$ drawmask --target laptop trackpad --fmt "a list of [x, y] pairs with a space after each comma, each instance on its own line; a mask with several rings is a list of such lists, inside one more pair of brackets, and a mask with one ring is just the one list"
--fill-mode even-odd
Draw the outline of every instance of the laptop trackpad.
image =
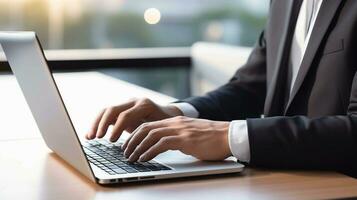
[[211, 170], [215, 168], [221, 169], [242, 167], [243, 166], [235, 161], [237, 160], [233, 157], [228, 158], [224, 161], [201, 161], [191, 156], [186, 155], [182, 153], [179, 151], [168, 151], [168, 152], [161, 154], [154, 159], [166, 165], [167, 165], [175, 170], [186, 170], [195, 171], [196, 168], [198, 171]]

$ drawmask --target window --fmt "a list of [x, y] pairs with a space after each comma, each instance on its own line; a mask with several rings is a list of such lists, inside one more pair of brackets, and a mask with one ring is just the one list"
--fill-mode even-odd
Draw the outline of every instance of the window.
[[269, 0], [137, 0], [9, 0], [0, 0], [0, 30], [33, 30], [38, 32], [45, 49], [82, 49], [115, 48], [166, 47], [190, 46], [197, 41], [205, 41], [220, 42], [237, 45], [249, 46], [253, 45], [265, 22], [269, 4]]
[[[255, 42], [265, 23], [270, 0], [0, 0], [0, 31], [36, 31], [44, 48], [51, 51], [46, 52], [52, 69], [59, 70], [79, 71], [84, 70], [95, 70], [108, 75], [179, 98], [190, 96], [190, 51], [189, 47], [197, 41], [203, 41], [216, 42], [244, 46], [252, 46]], [[4, 54], [0, 51], [0, 73], [9, 69], [4, 61]], [[134, 49], [128, 50], [124, 48], [145, 48], [147, 47], [183, 47], [185, 48], [155, 49]], [[61, 51], [64, 49], [74, 49], [74, 51]], [[141, 58], [151, 54], [147, 60]], [[101, 51], [97, 49], [106, 49]]]

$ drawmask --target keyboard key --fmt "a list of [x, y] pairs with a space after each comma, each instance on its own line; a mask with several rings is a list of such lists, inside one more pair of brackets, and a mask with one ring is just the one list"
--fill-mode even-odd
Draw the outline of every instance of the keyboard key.
[[123, 174], [128, 173], [124, 170], [119, 168], [120, 169], [113, 169], [113, 171], [117, 174]]
[[170, 168], [166, 167], [163, 167], [158, 169], [162, 170], [172, 170]]
[[121, 150], [121, 147], [103, 140], [97, 141], [88, 141], [83, 144], [84, 150], [90, 163], [92, 163], [108, 173], [112, 175], [116, 174], [131, 173], [144, 172], [166, 170], [171, 170], [171, 169], [158, 163], [154, 161], [145, 162], [141, 163], [138, 162], [132, 163], [127, 160], [123, 154], [123, 150]]
[[161, 171], [161, 169], [156, 167], [150, 167], [149, 169], [152, 171]]
[[152, 170], [146, 169], [135, 169], [139, 172], [148, 172]]
[[114, 170], [115, 169], [121, 169], [121, 167], [115, 165], [110, 167], [110, 168]]
[[131, 173], [135, 173], [139, 171], [132, 169], [131, 169], [124, 169], [126, 172]]

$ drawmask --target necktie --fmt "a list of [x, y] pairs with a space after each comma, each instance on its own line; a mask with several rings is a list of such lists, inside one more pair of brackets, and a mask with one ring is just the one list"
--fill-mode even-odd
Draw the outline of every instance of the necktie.
[[[312, 27], [311, 24], [316, 14], [318, 7], [316, 1], [317, 0], [303, 0], [305, 1], [302, 6], [301, 9], [303, 10], [299, 11], [304, 13], [301, 19], [303, 21], [298, 21], [296, 25], [296, 32], [300, 32], [300, 34], [296, 36], [296, 39], [302, 44], [304, 43], [307, 38], [309, 32]], [[292, 82], [293, 64], [291, 59], [290, 59], [288, 68], [287, 73], [287, 86], [285, 96], [285, 103], [284, 107], [286, 107], [290, 97], [291, 87], [293, 83]], [[300, 53], [300, 56], [302, 56], [301, 51], [301, 45], [299, 51], [296, 50], [295, 53]], [[299, 60], [298, 58], [294, 61]]]

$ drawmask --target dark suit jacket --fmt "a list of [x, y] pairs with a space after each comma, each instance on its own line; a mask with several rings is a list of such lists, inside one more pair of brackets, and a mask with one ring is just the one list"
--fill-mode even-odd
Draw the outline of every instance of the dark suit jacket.
[[[200, 112], [200, 118], [216, 120], [228, 120], [247, 119], [251, 154], [251, 165], [274, 168], [332, 169], [348, 173], [357, 174], [357, 27], [357, 0], [324, 0], [319, 14], [296, 81], [291, 95], [286, 102], [286, 81], [291, 42], [302, 0], [271, 0], [270, 15], [265, 30], [261, 35], [247, 63], [240, 69], [236, 73], [229, 83], [201, 97], [195, 97], [184, 100], [194, 106]], [[260, 118], [261, 114], [265, 114], [265, 118]]]

